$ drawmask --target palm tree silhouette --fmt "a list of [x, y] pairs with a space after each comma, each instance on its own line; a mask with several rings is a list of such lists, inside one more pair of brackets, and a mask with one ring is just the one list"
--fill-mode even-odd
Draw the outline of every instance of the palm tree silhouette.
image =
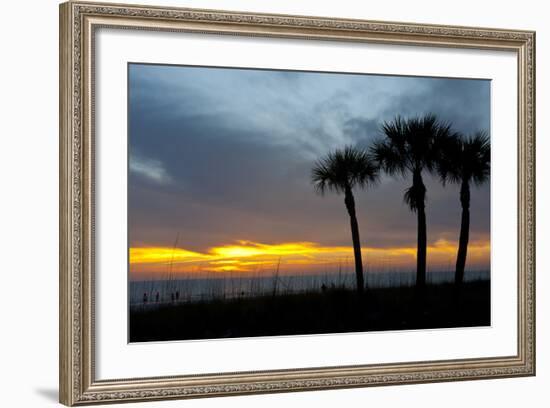
[[364, 288], [364, 280], [360, 238], [355, 206], [355, 201], [353, 193], [353, 189], [357, 187], [364, 188], [377, 182], [378, 178], [378, 168], [370, 157], [366, 151], [351, 146], [347, 146], [343, 149], [338, 149], [328, 154], [316, 163], [313, 169], [311, 178], [317, 192], [323, 194], [327, 191], [332, 191], [338, 194], [344, 193], [344, 202], [350, 218], [350, 222], [355, 262], [355, 267], [358, 293], [362, 293]]
[[371, 152], [381, 168], [391, 175], [400, 175], [406, 178], [408, 174], [412, 174], [412, 185], [405, 191], [404, 200], [411, 210], [417, 214], [417, 267], [416, 286], [421, 289], [425, 288], [426, 278], [426, 267], [427, 233], [425, 208], [426, 188], [423, 182], [423, 171], [433, 172], [439, 153], [440, 141], [447, 138], [451, 134], [450, 125], [440, 122], [435, 115], [429, 114], [424, 116], [404, 119], [398, 115], [393, 121], [384, 122], [382, 126], [383, 139], [375, 142], [371, 148]]
[[455, 273], [455, 284], [457, 288], [463, 283], [469, 237], [470, 213], [470, 184], [480, 185], [488, 181], [490, 174], [490, 139], [486, 132], [480, 131], [464, 139], [460, 134], [456, 134], [445, 142], [441, 148], [442, 153], [437, 168], [443, 184], [447, 182], [460, 184], [460, 199], [462, 210], [460, 231]]

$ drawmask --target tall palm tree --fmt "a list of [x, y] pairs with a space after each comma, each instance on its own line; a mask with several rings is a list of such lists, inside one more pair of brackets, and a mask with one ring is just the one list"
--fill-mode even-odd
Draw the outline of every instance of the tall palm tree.
[[312, 182], [319, 193], [323, 194], [327, 191], [332, 191], [338, 194], [344, 193], [344, 201], [350, 220], [355, 262], [355, 267], [358, 293], [362, 293], [364, 288], [364, 280], [360, 238], [353, 191], [355, 187], [364, 188], [376, 183], [378, 179], [378, 168], [370, 157], [366, 151], [350, 146], [348, 146], [343, 149], [339, 149], [329, 153], [323, 158], [315, 163], [311, 177]]
[[382, 126], [383, 139], [375, 142], [371, 148], [372, 153], [381, 168], [391, 175], [412, 176], [412, 185], [405, 191], [404, 200], [411, 210], [417, 214], [417, 267], [416, 286], [421, 289], [425, 288], [426, 278], [426, 267], [427, 233], [425, 208], [426, 190], [423, 180], [423, 172], [434, 172], [441, 141], [451, 135], [450, 125], [440, 122], [435, 115], [429, 114], [424, 116], [404, 119], [398, 115], [394, 120], [385, 122]]
[[480, 185], [488, 181], [490, 176], [490, 140], [486, 132], [480, 131], [464, 139], [459, 133], [448, 139], [443, 145], [442, 152], [438, 165], [438, 172], [444, 184], [448, 182], [460, 184], [460, 199], [462, 210], [460, 231], [455, 273], [455, 284], [457, 288], [463, 283], [469, 238], [470, 212], [470, 186], [472, 182], [476, 185]]

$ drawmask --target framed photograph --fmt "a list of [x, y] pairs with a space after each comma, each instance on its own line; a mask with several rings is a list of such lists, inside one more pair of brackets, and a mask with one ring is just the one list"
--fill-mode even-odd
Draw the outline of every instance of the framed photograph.
[[535, 375], [535, 32], [525, 31], [125, 5], [70, 2], [60, 5], [60, 401], [66, 405], [185, 398]]

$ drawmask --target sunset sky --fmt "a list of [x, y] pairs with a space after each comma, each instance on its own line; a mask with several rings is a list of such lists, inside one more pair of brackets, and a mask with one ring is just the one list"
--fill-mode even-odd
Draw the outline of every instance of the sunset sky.
[[[490, 81], [474, 80], [192, 67], [131, 64], [129, 68], [129, 161], [128, 214], [130, 275], [132, 279], [166, 278], [167, 274], [236, 273], [271, 274], [278, 264], [282, 273], [336, 272], [340, 265], [349, 266], [353, 261], [349, 220], [341, 195], [316, 195], [310, 180], [311, 169], [316, 160], [333, 149], [351, 144], [365, 146], [378, 137], [380, 124], [398, 114], [406, 117], [434, 113], [464, 133], [490, 129]], [[370, 270], [413, 270], [415, 266], [416, 238], [416, 217], [403, 202], [403, 193], [412, 181], [383, 176], [379, 185], [370, 190], [355, 192], [358, 219], [365, 263]], [[428, 271], [454, 268], [460, 221], [459, 186], [443, 185], [427, 174]], [[467, 268], [488, 269], [490, 248], [490, 188], [488, 184], [472, 188], [470, 242]]]

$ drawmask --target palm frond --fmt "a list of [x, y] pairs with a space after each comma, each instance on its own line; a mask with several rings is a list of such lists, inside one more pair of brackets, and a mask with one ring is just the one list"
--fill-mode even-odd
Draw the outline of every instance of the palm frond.
[[486, 182], [490, 176], [490, 162], [491, 158], [490, 145], [490, 138], [486, 131], [478, 131], [467, 140], [466, 144], [467, 148], [465, 149], [468, 153], [468, 161], [470, 176], [476, 185], [480, 185]]
[[325, 158], [316, 162], [312, 170], [311, 178], [315, 188], [317, 192], [321, 194], [321, 195], [325, 193], [327, 189], [332, 189], [330, 181], [331, 180], [330, 163], [329, 164]]
[[311, 180], [315, 188], [320, 194], [324, 194], [327, 190], [339, 193], [344, 192], [346, 188], [352, 189], [356, 186], [364, 188], [376, 183], [379, 176], [378, 167], [372, 157], [364, 150], [351, 146], [347, 146], [342, 149], [338, 149], [329, 153], [323, 158], [317, 161], [312, 170]]
[[[374, 158], [379, 164], [381, 168], [391, 175], [404, 175], [409, 172], [420, 176], [423, 171], [433, 172], [437, 170], [445, 181], [453, 177], [453, 169], [449, 167], [437, 166], [442, 154], [442, 150], [454, 137], [450, 123], [439, 120], [437, 116], [432, 113], [405, 119], [397, 115], [392, 121], [384, 122], [381, 128], [383, 139], [374, 142], [371, 149]], [[414, 212], [424, 203], [426, 190], [420, 178], [420, 182], [414, 182], [412, 186], [405, 191], [404, 200]]]
[[486, 132], [480, 131], [471, 136], [465, 137], [459, 134], [455, 134], [444, 143], [441, 150], [441, 155], [437, 163], [437, 167], [438, 173], [443, 183], [449, 182], [454, 183], [468, 182], [472, 181], [478, 185], [487, 181], [490, 175], [490, 140]]
[[447, 137], [438, 139], [438, 147], [439, 155], [436, 161], [436, 166], [437, 172], [444, 186], [448, 182], [453, 183], [457, 183], [461, 181], [462, 177], [462, 164], [463, 144], [462, 135], [459, 133], [454, 133]]
[[397, 146], [388, 140], [380, 140], [373, 142], [370, 148], [370, 152], [374, 160], [378, 165], [382, 169], [390, 175], [404, 175], [407, 169], [406, 162], [403, 157], [403, 154]]
[[381, 129], [384, 139], [373, 144], [372, 151], [376, 160], [380, 163], [381, 167], [391, 175], [400, 174], [405, 174], [407, 170], [412, 171], [425, 169], [431, 173], [435, 168], [439, 154], [440, 141], [451, 136], [451, 123], [441, 122], [433, 113], [421, 116], [404, 119], [398, 115], [391, 121], [383, 123]]
[[413, 185], [405, 190], [404, 198], [404, 202], [408, 205], [412, 212], [416, 212], [425, 201], [426, 189], [424, 185], [419, 185], [413, 183]]

